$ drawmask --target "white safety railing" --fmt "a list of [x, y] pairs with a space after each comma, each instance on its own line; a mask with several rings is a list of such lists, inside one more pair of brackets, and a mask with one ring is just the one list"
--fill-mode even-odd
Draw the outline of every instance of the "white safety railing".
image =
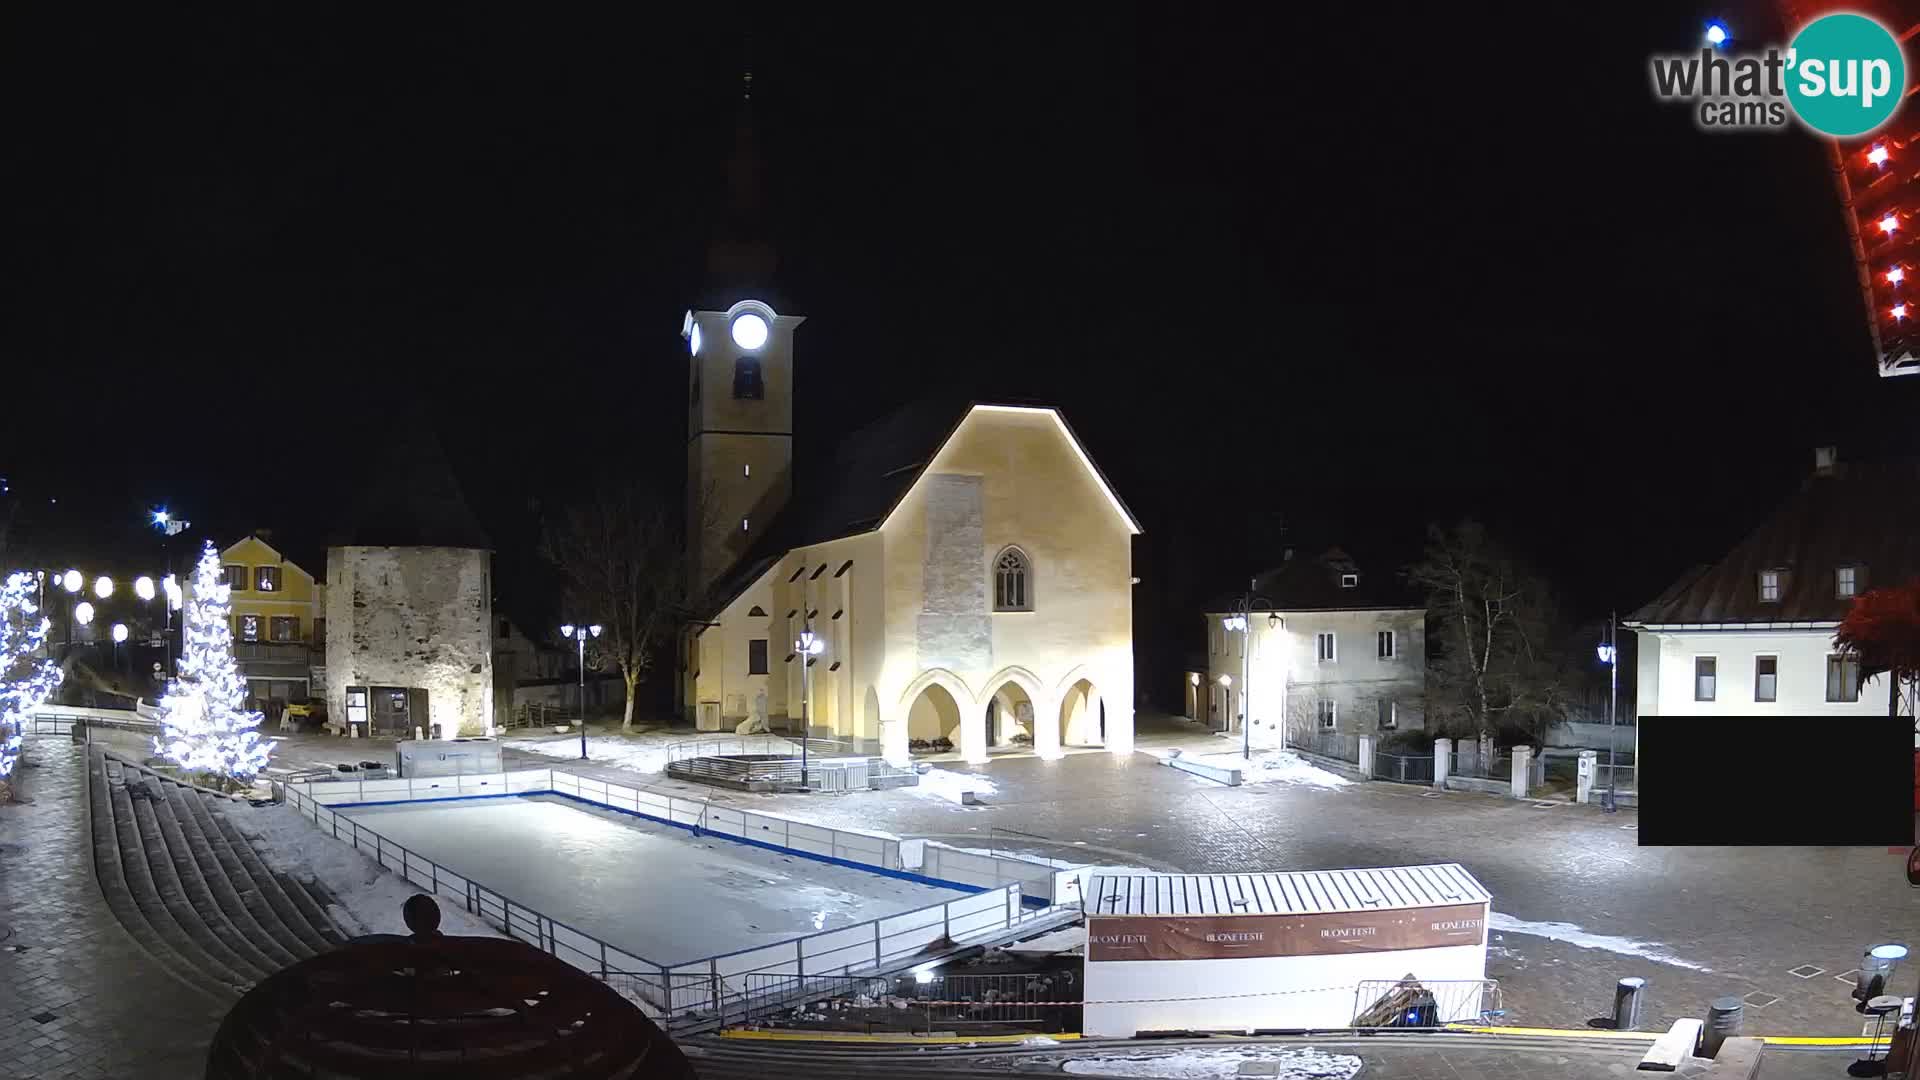
[[[814, 975], [881, 974], [943, 949], [995, 939], [1029, 925], [1075, 918], [1076, 908], [1046, 903], [1053, 894], [1050, 867], [1007, 857], [984, 856], [928, 843], [943, 880], [981, 891], [938, 904], [770, 944], [676, 964], [659, 964], [554, 918], [390, 840], [338, 810], [360, 804], [553, 793], [746, 842], [883, 871], [901, 872], [900, 840], [890, 836], [820, 826], [775, 815], [723, 807], [553, 769], [533, 769], [491, 774], [375, 780], [288, 781], [276, 783], [286, 802], [322, 830], [354, 846], [411, 883], [455, 900], [487, 923], [602, 978], [675, 1028], [736, 1018], [745, 1004], [747, 974], [793, 975], [803, 981]], [[999, 863], [1022, 867], [1042, 886], [1038, 906], [1025, 900], [1022, 884]], [[975, 883], [990, 874], [1002, 880], [993, 885]]]

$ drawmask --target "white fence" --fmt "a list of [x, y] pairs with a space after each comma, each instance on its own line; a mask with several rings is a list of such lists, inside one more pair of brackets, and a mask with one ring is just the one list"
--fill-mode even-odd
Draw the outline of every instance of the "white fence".
[[[1013, 857], [977, 854], [929, 842], [917, 872], [902, 867], [900, 840], [891, 836], [824, 827], [779, 816], [708, 804], [550, 768], [464, 776], [280, 783], [286, 802], [331, 835], [352, 844], [413, 884], [460, 901], [467, 910], [504, 931], [600, 977], [677, 1028], [739, 1018], [748, 1001], [746, 974], [792, 976], [800, 987], [812, 976], [886, 973], [937, 950], [1004, 937], [1026, 925], [1059, 921], [1078, 914], [1072, 907], [1047, 903], [1055, 894], [1053, 867]], [[547, 792], [781, 850], [853, 864], [870, 870], [918, 876], [981, 890], [958, 899], [849, 926], [679, 964], [664, 965], [619, 948], [463, 876], [380, 835], [333, 808], [384, 802], [418, 802]], [[1031, 882], [1043, 906], [1031, 906], [1024, 900]]]

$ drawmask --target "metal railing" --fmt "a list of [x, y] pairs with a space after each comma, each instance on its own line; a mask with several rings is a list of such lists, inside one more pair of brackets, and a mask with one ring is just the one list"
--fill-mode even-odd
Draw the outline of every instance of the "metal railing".
[[1298, 730], [1289, 733], [1289, 746], [1299, 751], [1357, 764], [1359, 760], [1359, 736], [1333, 731], [1316, 729]]
[[1356, 986], [1353, 1028], [1405, 1027], [1428, 1028], [1469, 1021], [1490, 1021], [1505, 1016], [1498, 980], [1424, 980], [1408, 978], [1399, 980], [1364, 980]]
[[803, 853], [890, 869], [899, 867], [898, 841], [692, 801], [551, 769], [473, 776], [312, 783], [275, 781], [276, 794], [319, 828], [346, 842], [411, 883], [456, 900], [481, 920], [599, 977], [678, 1031], [733, 1020], [747, 1007], [744, 975], [761, 974], [795, 978], [795, 992], [804, 992], [806, 980], [825, 975], [882, 974], [920, 959], [1043, 921], [1070, 921], [1078, 912], [1066, 906], [1029, 907], [1016, 883], [905, 912], [679, 964], [662, 964], [620, 948], [456, 872], [385, 837], [333, 808], [367, 802], [470, 797], [474, 795], [558, 793], [676, 824]]
[[1455, 746], [1448, 774], [1455, 776], [1506, 781], [1511, 779], [1512, 758], [1508, 751], [1495, 749], [1489, 754], [1481, 754], [1476, 745], [1471, 743], [1464, 746]]
[[1637, 777], [1636, 766], [1632, 764], [1619, 764], [1610, 767], [1603, 756], [1597, 761], [1594, 782], [1594, 789], [1596, 793], [1608, 788], [1613, 777], [1617, 774], [1617, 791], [1637, 791], [1636, 781]]
[[143, 732], [152, 732], [158, 730], [158, 722], [124, 710], [103, 710], [75, 707], [44, 706], [29, 715], [22, 724], [20, 734], [25, 735], [71, 735], [77, 726], [84, 728], [107, 728]]
[[1373, 758], [1373, 779], [1414, 784], [1431, 785], [1434, 780], [1434, 758], [1431, 752], [1423, 754], [1406, 754], [1376, 751]]
[[572, 724], [579, 719], [578, 708], [569, 708], [541, 702], [520, 702], [515, 704], [512, 712], [506, 723], [500, 726], [508, 729], [554, 727]]

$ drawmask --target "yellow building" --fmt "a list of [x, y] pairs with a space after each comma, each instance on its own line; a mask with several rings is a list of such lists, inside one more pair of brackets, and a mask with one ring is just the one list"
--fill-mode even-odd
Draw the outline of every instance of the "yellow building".
[[244, 538], [221, 551], [224, 580], [230, 586], [231, 614], [235, 654], [249, 689], [249, 707], [266, 712], [268, 721], [275, 721], [286, 703], [306, 703], [314, 692], [313, 666], [324, 643], [325, 585], [257, 534]]

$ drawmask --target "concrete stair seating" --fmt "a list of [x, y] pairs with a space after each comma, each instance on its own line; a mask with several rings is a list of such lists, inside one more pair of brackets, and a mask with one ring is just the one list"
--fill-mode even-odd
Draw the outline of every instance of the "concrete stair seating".
[[282, 925], [291, 931], [295, 940], [281, 939], [283, 945], [301, 958], [323, 952], [344, 942], [345, 938], [304, 887], [270, 871], [243, 836], [225, 818], [208, 807], [208, 797], [195, 793], [182, 801], [197, 818], [217, 860], [263, 926]]
[[122, 858], [124, 845], [116, 830], [103, 757], [96, 753], [89, 763], [89, 796], [96, 877], [110, 912], [136, 942], [150, 956], [185, 983], [218, 1000], [230, 1000], [236, 991], [229, 983], [212, 978], [168, 942], [170, 935], [163, 936], [134, 898], [135, 891]]
[[269, 871], [245, 837], [207, 802], [217, 797], [95, 750], [89, 760], [89, 793], [96, 869], [109, 909], [136, 940], [184, 981], [226, 999], [272, 972], [341, 943], [345, 937], [325, 913], [325, 904], [298, 882]]

